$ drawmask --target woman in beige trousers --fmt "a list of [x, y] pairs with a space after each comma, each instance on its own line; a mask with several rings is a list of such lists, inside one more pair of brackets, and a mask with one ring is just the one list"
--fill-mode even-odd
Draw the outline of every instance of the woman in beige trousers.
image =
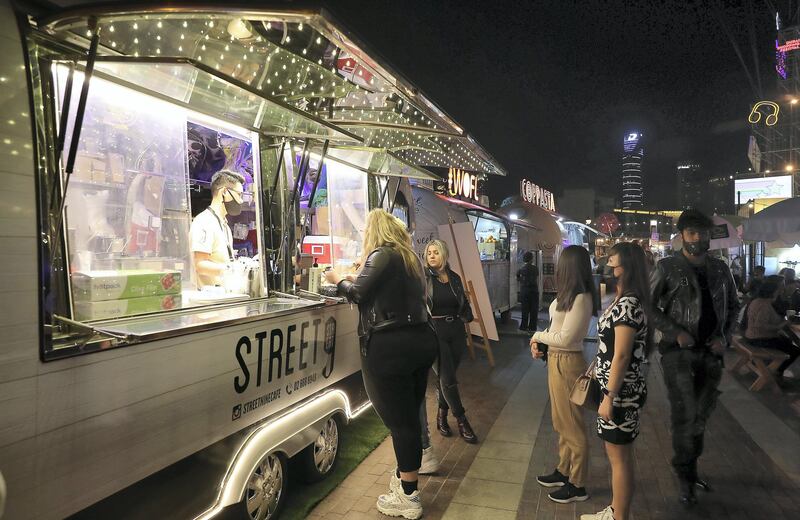
[[572, 386], [587, 367], [583, 355], [583, 341], [588, 331], [591, 319], [596, 313], [594, 290], [589, 253], [585, 248], [578, 246], [568, 246], [560, 256], [557, 268], [557, 296], [550, 306], [551, 325], [548, 330], [535, 333], [530, 342], [533, 358], [544, 358], [545, 352], [541, 345], [547, 345], [548, 379], [553, 427], [559, 436], [559, 464], [553, 473], [536, 477], [541, 486], [557, 488], [547, 496], [558, 504], [587, 500], [589, 496], [585, 488], [589, 462], [589, 448], [581, 408], [570, 401], [569, 397]]

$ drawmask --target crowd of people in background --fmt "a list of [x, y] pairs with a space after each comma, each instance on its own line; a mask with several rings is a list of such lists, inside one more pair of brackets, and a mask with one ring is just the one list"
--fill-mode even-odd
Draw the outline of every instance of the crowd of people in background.
[[[696, 490], [712, 491], [697, 465], [704, 448], [705, 428], [716, 405], [725, 349], [730, 345], [737, 318], [744, 338], [751, 344], [785, 351], [789, 358], [778, 368], [780, 374], [798, 358], [800, 346], [787, 332], [783, 318], [787, 311], [800, 310], [800, 290], [794, 269], [783, 269], [779, 275], [766, 276], [763, 267], [756, 267], [750, 280], [743, 284], [741, 271], [709, 253], [712, 219], [696, 210], [683, 211], [677, 224], [684, 245], [681, 250], [659, 261], [638, 243], [622, 242], [612, 247], [602, 267], [610, 301], [600, 310], [589, 251], [577, 245], [564, 248], [556, 268], [556, 296], [549, 307], [550, 326], [538, 332], [539, 291], [538, 269], [530, 252], [525, 253], [523, 266], [517, 271], [522, 309], [521, 330], [533, 332], [530, 340], [531, 356], [546, 362], [553, 428], [558, 435], [558, 466], [536, 479], [541, 485], [553, 489], [548, 495], [554, 502], [567, 503], [589, 499], [589, 446], [582, 409], [588, 401], [575, 401], [576, 382], [590, 375], [599, 391], [597, 402], [590, 405], [595, 413], [595, 432], [603, 441], [612, 476], [612, 502], [600, 512], [580, 517], [584, 520], [628, 520], [635, 487], [633, 445], [640, 432], [641, 411], [647, 400], [646, 363], [651, 350], [658, 349], [671, 408], [672, 464], [680, 484], [680, 501], [688, 507], [697, 502]], [[436, 472], [439, 465], [431, 446], [424, 396], [430, 367], [436, 374], [436, 431], [445, 438], [453, 435], [447, 416], [454, 415], [460, 438], [471, 444], [479, 441], [467, 418], [455, 376], [466, 347], [466, 326], [474, 317], [461, 277], [448, 266], [448, 246], [438, 239], [427, 245], [422, 264], [411, 247], [411, 239], [403, 222], [380, 208], [369, 213], [365, 232], [363, 265], [357, 275], [342, 276], [335, 271], [326, 272], [326, 279], [337, 285], [339, 293], [359, 306], [362, 365], [365, 387], [377, 413], [390, 430], [397, 463], [387, 493], [377, 498], [377, 509], [387, 515], [415, 519], [423, 516], [417, 476]], [[593, 318], [597, 317], [598, 349], [588, 369], [583, 344]], [[741, 290], [744, 310], [739, 312]]]

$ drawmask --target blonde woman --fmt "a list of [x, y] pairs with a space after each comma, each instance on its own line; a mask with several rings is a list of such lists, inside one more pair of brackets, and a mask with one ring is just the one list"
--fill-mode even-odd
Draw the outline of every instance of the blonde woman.
[[437, 375], [437, 396], [438, 400], [437, 429], [442, 436], [449, 437], [452, 433], [446, 417], [450, 411], [456, 419], [460, 436], [468, 443], [475, 444], [478, 439], [466, 417], [458, 388], [456, 372], [466, 348], [466, 333], [464, 324], [473, 321], [472, 311], [459, 275], [450, 269], [448, 248], [445, 242], [437, 239], [430, 242], [426, 247], [425, 254], [428, 307], [431, 311], [437, 333], [439, 348], [439, 360], [434, 368]]
[[365, 387], [375, 409], [391, 433], [398, 468], [390, 480], [390, 492], [377, 498], [377, 509], [384, 514], [413, 520], [422, 517], [422, 507], [417, 483], [422, 454], [421, 426], [419, 412], [426, 391], [428, 371], [436, 358], [438, 350], [436, 336], [427, 311], [422, 267], [416, 254], [411, 247], [411, 240], [402, 221], [380, 208], [369, 213], [364, 234], [364, 256], [361, 270], [356, 278], [347, 279], [335, 271], [328, 271], [325, 276], [329, 282], [337, 284], [338, 291], [350, 301], [358, 304], [360, 316], [359, 330], [362, 358], [362, 371]]

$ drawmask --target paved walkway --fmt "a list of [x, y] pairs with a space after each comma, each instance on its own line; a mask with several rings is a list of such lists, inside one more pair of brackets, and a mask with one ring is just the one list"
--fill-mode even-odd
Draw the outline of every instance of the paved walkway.
[[[551, 423], [544, 365], [530, 359], [526, 336], [505, 333], [494, 349], [498, 364], [492, 372], [484, 359], [466, 360], [458, 373], [469, 417], [483, 442], [473, 447], [456, 438], [445, 439], [433, 432], [432, 442], [443, 463], [439, 475], [420, 478], [426, 519], [572, 519], [604, 508], [610, 501], [610, 475], [602, 444], [593, 432], [594, 415], [586, 414], [592, 450], [588, 489], [592, 498], [587, 502], [565, 505], [553, 503], [535, 480], [536, 475], [552, 471], [557, 459], [557, 438]], [[649, 395], [643, 414], [641, 435], [635, 444], [637, 490], [633, 505], [633, 519], [800, 518], [800, 434], [793, 428], [798, 417], [777, 416], [776, 410], [792, 411], [793, 398], [755, 395], [746, 390], [747, 378], [726, 373], [720, 389], [724, 392], [708, 426], [705, 455], [700, 460], [701, 473], [714, 485], [715, 492], [699, 494], [700, 504], [688, 513], [678, 504], [678, 486], [670, 468], [671, 444], [669, 432], [669, 409], [657, 354], [653, 356], [648, 379]], [[310, 518], [385, 518], [375, 510], [375, 498], [388, 489], [389, 470], [395, 466], [389, 438], [313, 511]], [[433, 417], [436, 407], [431, 389], [428, 398], [429, 417]], [[597, 343], [585, 342], [587, 359], [595, 353]], [[783, 407], [767, 406], [764, 402], [781, 402]]]

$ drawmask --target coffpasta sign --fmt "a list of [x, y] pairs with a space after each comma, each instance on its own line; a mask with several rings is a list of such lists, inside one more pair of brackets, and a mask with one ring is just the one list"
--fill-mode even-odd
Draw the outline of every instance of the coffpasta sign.
[[546, 190], [526, 179], [521, 180], [521, 198], [526, 202], [540, 206], [549, 211], [555, 211], [555, 199], [553, 193], [548, 190]]

